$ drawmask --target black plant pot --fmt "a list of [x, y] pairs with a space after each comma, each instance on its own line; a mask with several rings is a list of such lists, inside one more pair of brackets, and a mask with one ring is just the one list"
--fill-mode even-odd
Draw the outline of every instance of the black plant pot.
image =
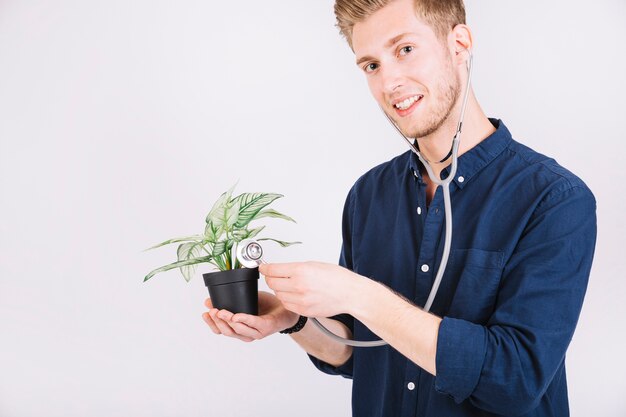
[[242, 268], [238, 269], [207, 273], [203, 274], [204, 283], [208, 288], [209, 294], [214, 308], [225, 309], [233, 313], [244, 313], [254, 315], [258, 315], [258, 285], [259, 273], [258, 268]]

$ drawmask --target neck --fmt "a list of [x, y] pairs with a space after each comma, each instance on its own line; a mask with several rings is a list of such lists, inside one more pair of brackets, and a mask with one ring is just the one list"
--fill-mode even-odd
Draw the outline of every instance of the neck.
[[[424, 157], [429, 161], [435, 175], [439, 178], [442, 170], [451, 164], [452, 157], [441, 163], [438, 162], [448, 155], [452, 144], [452, 140], [456, 132], [460, 110], [461, 103], [459, 102], [453, 109], [449, 118], [437, 131], [428, 136], [419, 138], [419, 144], [420, 150]], [[490, 135], [496, 130], [482, 110], [474, 95], [473, 91], [470, 91], [461, 133], [458, 154], [460, 156], [478, 144]]]

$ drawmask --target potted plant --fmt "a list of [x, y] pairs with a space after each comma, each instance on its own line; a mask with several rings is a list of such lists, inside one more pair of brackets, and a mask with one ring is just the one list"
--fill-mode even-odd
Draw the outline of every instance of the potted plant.
[[[200, 234], [170, 239], [146, 249], [149, 250], [178, 242], [177, 261], [153, 270], [145, 276], [144, 283], [158, 273], [178, 268], [188, 283], [201, 263], [211, 264], [217, 271], [202, 274], [214, 307], [236, 312], [258, 315], [258, 283], [259, 275], [258, 268], [243, 268], [236, 256], [236, 245], [245, 239], [255, 238], [266, 226], [252, 227], [250, 222], [267, 217], [284, 219], [296, 223], [292, 218], [267, 207], [283, 195], [272, 193], [245, 193], [232, 197], [235, 186], [224, 192], [214, 204], [205, 220], [204, 233]], [[271, 240], [284, 247], [302, 242], [286, 242], [266, 237], [255, 239], [258, 241]]]

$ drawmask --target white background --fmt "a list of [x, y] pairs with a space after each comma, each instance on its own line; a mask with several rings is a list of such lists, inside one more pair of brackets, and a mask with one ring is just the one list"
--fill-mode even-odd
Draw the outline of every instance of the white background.
[[[144, 248], [171, 237], [202, 232], [206, 213], [219, 194], [239, 180], [237, 192], [278, 192], [287, 196], [272, 206], [298, 220], [298, 225], [268, 219], [269, 237], [304, 241], [304, 246], [282, 249], [266, 244], [268, 261], [317, 260], [336, 263], [340, 247], [341, 211], [348, 188], [368, 169], [406, 150], [405, 145], [382, 117], [354, 63], [354, 57], [334, 28], [333, 1], [242, 1], [0, 0], [0, 417], [43, 416], [350, 416], [350, 381], [318, 372], [289, 336], [278, 335], [249, 344], [213, 334], [201, 318], [207, 293], [199, 273], [188, 285], [176, 270], [142, 283], [148, 270], [175, 260], [175, 246], [142, 253]], [[625, 347], [625, 213], [624, 126], [626, 4], [623, 0], [524, 2], [468, 0], [468, 22], [475, 32], [475, 91], [488, 115], [503, 119], [516, 139], [552, 157], [584, 179], [598, 199], [599, 238], [585, 306], [567, 358], [572, 416], [624, 416], [626, 412]]]

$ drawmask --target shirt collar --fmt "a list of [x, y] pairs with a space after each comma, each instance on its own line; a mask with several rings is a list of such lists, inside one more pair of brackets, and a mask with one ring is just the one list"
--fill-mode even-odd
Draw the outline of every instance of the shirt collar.
[[[458, 158], [458, 165], [456, 175], [454, 181], [458, 187], [462, 189], [471, 179], [475, 175], [479, 172], [500, 154], [509, 144], [512, 139], [511, 135], [509, 131], [501, 120], [490, 118], [489, 120], [496, 129], [496, 131], [472, 148]], [[409, 173], [421, 180], [422, 176], [420, 168], [422, 165], [417, 156], [413, 151], [409, 151]], [[443, 170], [442, 177], [446, 178], [450, 170], [449, 166]]]

